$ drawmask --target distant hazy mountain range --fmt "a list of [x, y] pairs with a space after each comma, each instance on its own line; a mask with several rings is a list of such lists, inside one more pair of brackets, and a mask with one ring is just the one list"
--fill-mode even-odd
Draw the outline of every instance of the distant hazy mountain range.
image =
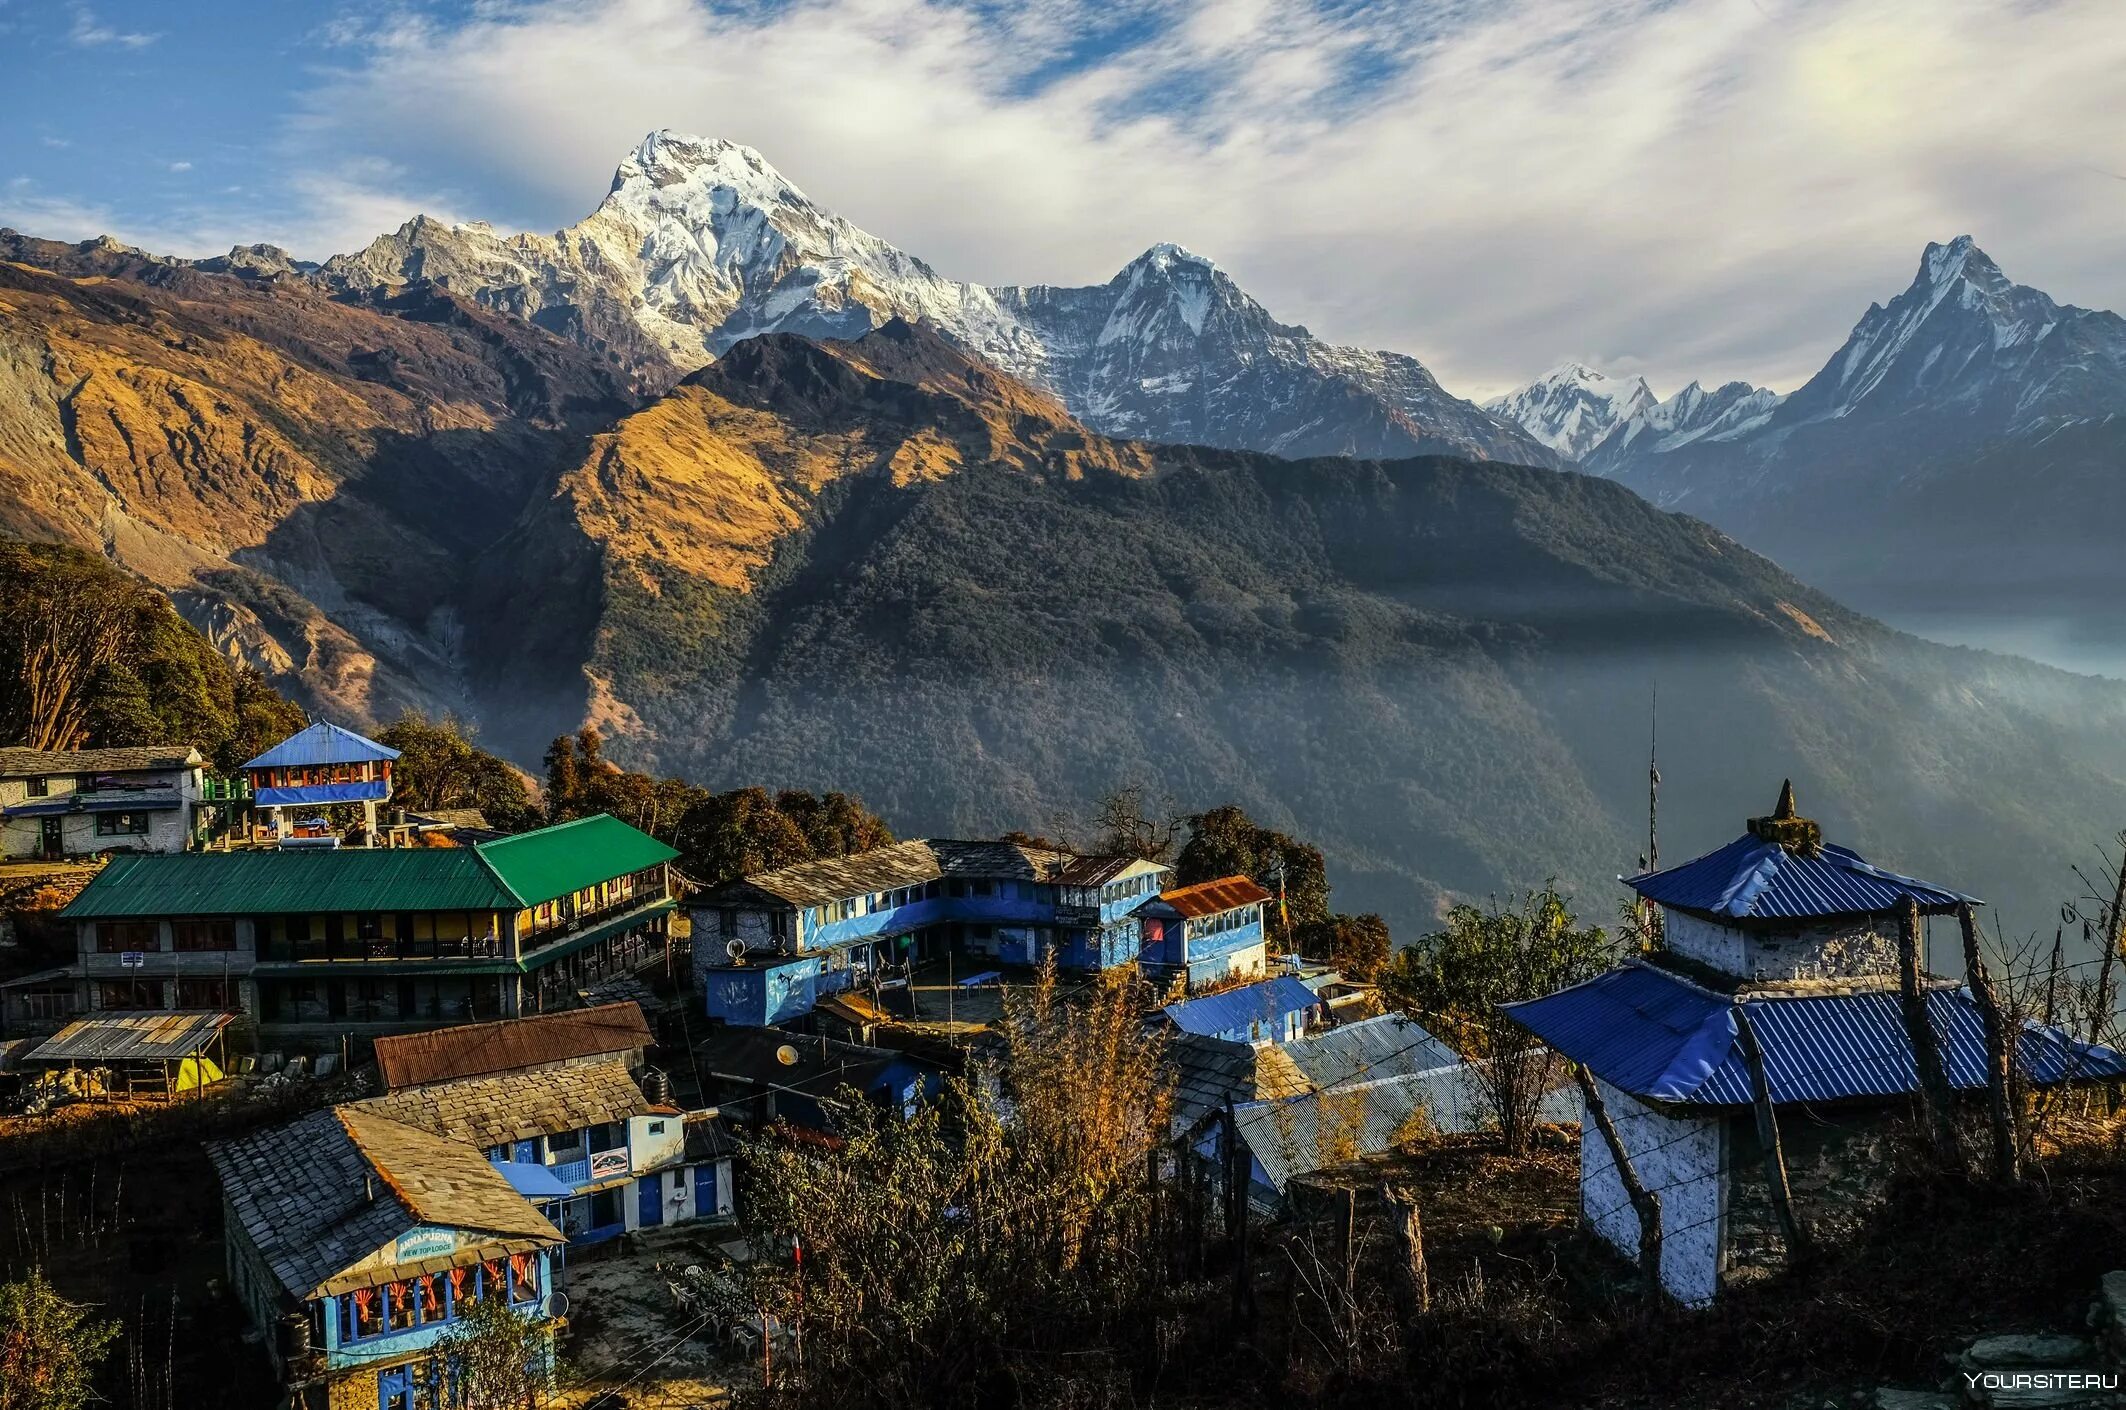
[[1662, 403], [1646, 387], [1571, 364], [1490, 405], [1546, 444], [1662, 505], [1703, 516], [1812, 581], [1874, 610], [1940, 617], [2054, 615], [2067, 631], [2126, 641], [2118, 606], [2126, 574], [2118, 543], [2126, 527], [2126, 321], [2114, 313], [2063, 306], [2041, 291], [2012, 282], [1969, 237], [1927, 247], [1911, 285], [1886, 305], [1871, 306], [1819, 373], [1785, 398], [1738, 382], [1707, 394], [1695, 385]]
[[[1647, 697], [1660, 681], [1665, 850], [1722, 843], [1793, 774], [1815, 816], [1876, 859], [2048, 915], [2071, 854], [2116, 830], [2126, 775], [2126, 689], [1890, 632], [1697, 520], [1660, 511], [1624, 484], [1735, 529], [1815, 546], [1846, 534], [1888, 563], [1935, 503], [1993, 516], [1994, 543], [2020, 532], [2012, 493], [2100, 466], [2119, 324], [2008, 285], [1966, 242], [1932, 251], [1916, 289], [1869, 317], [1827, 372], [1787, 398], [1741, 385], [1671, 396], [1570, 367], [1486, 410], [1449, 396], [1410, 358], [1333, 348], [1274, 320], [1204, 259], [1161, 245], [1094, 289], [991, 289], [951, 282], [809, 202], [746, 149], [657, 133], [626, 159], [597, 212], [551, 239], [416, 221], [358, 253], [310, 267], [265, 246], [202, 262], [0, 233], [0, 532], [90, 546], [158, 584], [225, 649], [357, 726], [411, 707], [468, 714], [520, 761], [586, 719], [630, 762], [721, 783], [851, 787], [909, 831], [1046, 827], [1126, 781], [1198, 806], [1232, 799], [1327, 846], [1349, 907], [1378, 906], [1408, 930], [1444, 899], [1560, 878], [1597, 909], [1642, 848]], [[2116, 472], [2060, 541], [2100, 542]], [[1547, 469], [1580, 464], [1624, 483]]]

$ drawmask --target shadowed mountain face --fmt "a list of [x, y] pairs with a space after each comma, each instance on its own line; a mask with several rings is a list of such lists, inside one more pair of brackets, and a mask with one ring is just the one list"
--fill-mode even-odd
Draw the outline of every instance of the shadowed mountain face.
[[621, 371], [563, 338], [424, 284], [338, 294], [256, 251], [218, 273], [109, 247], [15, 242], [0, 267], [0, 528], [97, 548], [166, 588], [194, 619], [350, 724], [391, 717], [403, 705], [467, 710], [520, 761], [586, 719], [609, 732], [617, 758], [702, 780], [855, 789], [905, 831], [1050, 827], [1126, 781], [1196, 808], [1231, 799], [1326, 846], [1346, 905], [1379, 908], [1408, 930], [1446, 897], [1561, 880], [1600, 912], [1643, 850], [1647, 702], [1660, 684], [1665, 856], [1726, 842], [1787, 774], [1830, 832], [1876, 859], [2011, 903], [2011, 924], [2042, 921], [2078, 848], [2110, 832], [2126, 759], [2126, 692], [1998, 657], [1931, 647], [1851, 613], [1700, 522], [1664, 513], [1609, 480], [1451, 458], [1306, 460], [1112, 440], [1088, 431], [1056, 393], [1009, 377], [926, 328], [895, 320], [852, 342], [772, 334], [739, 342], [647, 404], [623, 396]]
[[1648, 694], [1660, 682], [1665, 853], [1724, 843], [1790, 772], [1829, 829], [1879, 859], [2008, 900], [2034, 924], [2050, 913], [2070, 849], [2107, 832], [2125, 762], [2126, 692], [1995, 656], [1930, 646], [1851, 613], [1699, 522], [1662, 513], [1607, 480], [1449, 459], [1304, 461], [1106, 442], [923, 331], [897, 325], [857, 342], [818, 345], [779, 335], [745, 344], [600, 440], [563, 492], [604, 573], [591, 670], [601, 714], [640, 761], [722, 783], [760, 779], [855, 788], [904, 828], [971, 832], [1045, 823], [1130, 780], [1197, 806], [1230, 798], [1324, 843], [1352, 900], [1413, 925], [1442, 897], [1559, 879], [1603, 899], [1643, 851]]

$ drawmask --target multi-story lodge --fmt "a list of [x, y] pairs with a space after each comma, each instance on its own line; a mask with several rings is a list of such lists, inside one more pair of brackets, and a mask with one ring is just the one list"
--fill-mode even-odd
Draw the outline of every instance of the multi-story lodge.
[[181, 852], [198, 841], [205, 816], [201, 805], [208, 787], [204, 760], [197, 750], [182, 745], [58, 751], [0, 748], [0, 851], [7, 859], [87, 857], [106, 852]]
[[1007, 842], [932, 839], [901, 842], [845, 858], [819, 860], [750, 876], [710, 890], [692, 903], [694, 964], [710, 1017], [733, 1023], [771, 1026], [809, 1013], [819, 998], [851, 988], [884, 965], [962, 956], [973, 965], [1035, 966], [1051, 959], [1061, 971], [1085, 973], [1143, 961], [1154, 974], [1200, 984], [1265, 968], [1261, 905], [1269, 896], [1244, 876], [1164, 891], [1171, 867], [1131, 857], [1087, 856]]
[[[475, 1020], [525, 1015], [568, 1006], [576, 990], [602, 978], [634, 971], [666, 954], [671, 848], [608, 815], [595, 816], [467, 847], [325, 850], [267, 850], [116, 857], [61, 915], [76, 924], [78, 961], [54, 981], [72, 985], [75, 1011], [218, 1009], [249, 1014], [266, 1042], [297, 1047]], [[63, 1022], [67, 1013], [48, 1013], [40, 1021]]]

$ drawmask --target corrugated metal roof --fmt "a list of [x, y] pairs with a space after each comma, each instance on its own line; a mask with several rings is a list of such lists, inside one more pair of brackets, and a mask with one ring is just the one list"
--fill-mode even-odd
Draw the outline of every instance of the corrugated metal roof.
[[398, 751], [333, 723], [321, 721], [307, 727], [246, 762], [242, 767], [246, 770], [266, 768], [394, 760], [400, 756]]
[[50, 751], [16, 747], [0, 748], [0, 777], [33, 777], [47, 775], [142, 772], [172, 770], [203, 766], [204, 760], [197, 749], [187, 745], [120, 747], [69, 751]]
[[1257, 1060], [1257, 1096], [1267, 1099], [1332, 1088], [1352, 1082], [1423, 1072], [1460, 1064], [1461, 1056], [1409, 1017], [1391, 1012], [1262, 1049]]
[[457, 848], [364, 849], [352, 848], [129, 855], [114, 857], [62, 914], [69, 919], [258, 914], [278, 912], [484, 910], [516, 911], [523, 905], [473, 850]]
[[219, 1031], [234, 1019], [233, 1013], [209, 1011], [105, 1011], [71, 1022], [28, 1054], [27, 1061], [54, 1062], [165, 1061], [191, 1057], [210, 1047]]
[[1965, 902], [1983, 904], [1950, 890], [1874, 867], [1849, 849], [1826, 844], [1816, 856], [1801, 856], [1773, 842], [1746, 835], [1720, 849], [1670, 869], [1622, 880], [1639, 894], [1662, 905], [1736, 919], [1804, 919], [1899, 911], [1907, 898], [1916, 900], [1924, 913], [1945, 913]]
[[608, 814], [597, 814], [545, 828], [476, 844], [474, 850], [527, 906], [547, 901], [605, 881], [677, 859], [675, 849]]
[[1272, 899], [1271, 894], [1248, 877], [1236, 875], [1162, 891], [1158, 898], [1185, 918], [1196, 918], [1221, 913]]
[[1207, 1037], [1248, 1028], [1253, 1025], [1319, 1006], [1323, 1000], [1299, 980], [1287, 975], [1168, 1005], [1162, 1011], [1183, 1032]]
[[374, 1053], [386, 1090], [512, 1071], [606, 1054], [622, 1054], [650, 1046], [654, 1040], [638, 1003], [629, 1002], [375, 1038]]
[[[1753, 1098], [1748, 1069], [1737, 1044], [1736, 997], [1712, 992], [1647, 964], [1632, 964], [1544, 998], [1503, 1006], [1516, 1020], [1561, 1053], [1625, 1091], [1653, 1100], [1713, 1106], [1746, 1106]], [[1916, 1074], [1896, 990], [1741, 998], [1763, 1051], [1768, 1085], [1775, 1103], [1901, 1096], [1916, 1091]], [[2034, 1085], [2126, 1076], [2126, 1055], [2029, 1023], [2018, 1038], [2018, 1060]], [[1987, 1085], [1982, 1019], [1968, 990], [1939, 986], [1925, 995], [1931, 1024], [1940, 1037], [1947, 1077], [1956, 1089], [1977, 1090]]]

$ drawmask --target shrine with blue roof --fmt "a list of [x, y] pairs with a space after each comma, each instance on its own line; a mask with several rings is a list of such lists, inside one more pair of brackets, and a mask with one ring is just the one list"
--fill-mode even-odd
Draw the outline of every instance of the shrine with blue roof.
[[[1662, 1285], [1686, 1305], [1707, 1305], [1724, 1286], [1783, 1264], [1789, 1253], [1770, 1193], [1749, 1039], [1760, 1049], [1765, 1104], [1779, 1132], [1794, 1215], [1821, 1241], [1852, 1230], [1883, 1201], [1899, 1147], [1911, 1139], [1920, 1078], [1903, 1010], [1900, 931], [1910, 925], [1921, 956], [1927, 917], [1960, 916], [1977, 898], [1871, 864], [1851, 849], [1826, 843], [1817, 824], [1799, 814], [1790, 782], [1770, 815], [1750, 819], [1742, 837], [1679, 866], [1621, 879], [1659, 913], [1658, 941], [1648, 952], [1582, 984], [1504, 1008], [1514, 1020], [1589, 1075], [1633, 1171], [1660, 1200]], [[1922, 974], [1918, 993], [1951, 1091], [1975, 1113], [1986, 1099], [1988, 1067], [1983, 1011], [1966, 984]], [[2030, 1088], [2126, 1081], [2126, 1056], [2058, 1029], [2025, 1021], [2008, 1044], [2020, 1078]], [[1583, 1112], [1581, 1154], [1583, 1214], [1594, 1230], [1629, 1258], [1639, 1256], [1640, 1220], [1607, 1139]]]
[[[299, 820], [296, 828], [285, 827], [282, 809], [312, 809], [352, 803], [362, 808], [366, 836], [373, 842], [377, 832], [377, 806], [392, 797], [392, 767], [400, 752], [339, 725], [319, 720], [248, 761], [242, 766], [251, 783], [254, 807], [265, 814], [274, 837], [284, 845], [299, 845], [307, 839]], [[328, 832], [314, 841], [336, 843], [336, 834]]]

